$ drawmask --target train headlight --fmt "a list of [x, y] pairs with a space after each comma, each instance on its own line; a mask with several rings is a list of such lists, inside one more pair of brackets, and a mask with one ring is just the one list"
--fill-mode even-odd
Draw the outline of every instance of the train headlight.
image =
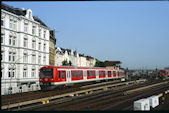
[[39, 80], [42, 81], [42, 79]]
[[53, 81], [53, 79], [50, 80]]

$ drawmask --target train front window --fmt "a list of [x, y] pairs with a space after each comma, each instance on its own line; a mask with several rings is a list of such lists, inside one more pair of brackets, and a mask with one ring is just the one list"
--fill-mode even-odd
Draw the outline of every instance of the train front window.
[[49, 78], [53, 78], [53, 69], [41, 69], [40, 78], [49, 77]]

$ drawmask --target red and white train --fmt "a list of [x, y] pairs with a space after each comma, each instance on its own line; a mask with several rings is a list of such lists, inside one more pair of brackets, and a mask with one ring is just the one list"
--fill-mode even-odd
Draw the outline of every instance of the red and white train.
[[169, 76], [169, 74], [167, 70], [165, 69], [163, 69], [159, 71], [159, 77], [162, 78], [167, 78], [165, 77]]
[[103, 80], [114, 79], [125, 78], [125, 74], [124, 70], [118, 69], [105, 68], [99, 67], [91, 67], [93, 68], [87, 67], [63, 67], [49, 66], [45, 66], [41, 68], [40, 69], [39, 78], [40, 86], [42, 90], [47, 89], [52, 89], [58, 86], [68, 86], [77, 83], [93, 81], [99, 81]]

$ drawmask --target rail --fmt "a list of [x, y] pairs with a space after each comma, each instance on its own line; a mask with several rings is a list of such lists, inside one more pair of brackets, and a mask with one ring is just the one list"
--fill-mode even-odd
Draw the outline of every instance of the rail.
[[8, 109], [16, 107], [18, 107], [31, 104], [38, 103], [45, 101], [56, 99], [63, 98], [63, 97], [78, 96], [80, 94], [85, 94], [87, 95], [93, 93], [95, 91], [101, 90], [106, 91], [110, 88], [124, 85], [132, 84], [136, 84], [138, 83], [148, 81], [145, 79], [141, 79], [143, 80], [138, 80], [134, 81], [126, 82], [115, 84], [105, 86], [101, 86], [96, 88], [93, 88], [85, 90], [73, 92], [60, 95], [53, 96], [49, 97], [41, 98], [42, 99], [31, 100], [23, 102], [12, 104], [2, 106], [1, 109]]

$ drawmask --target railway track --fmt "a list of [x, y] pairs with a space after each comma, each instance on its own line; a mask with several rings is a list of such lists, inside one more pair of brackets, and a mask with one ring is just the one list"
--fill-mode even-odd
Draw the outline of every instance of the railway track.
[[[157, 83], [156, 85], [151, 83], [143, 84], [141, 85], [143, 86], [134, 86], [126, 87], [122, 86], [121, 88], [117, 88], [114, 90], [110, 90], [100, 93], [96, 94], [92, 94], [88, 96], [75, 97], [71, 98], [64, 98], [68, 100], [61, 99], [59, 103], [59, 101], [55, 101], [49, 104], [44, 105], [33, 108], [21, 109], [22, 110], [48, 111], [53, 110], [63, 111], [78, 110], [101, 110], [132, 110], [132, 105], [135, 100], [153, 95], [158, 94], [167, 90], [169, 90], [169, 81], [167, 81], [165, 82]], [[139, 90], [134, 90], [137, 88]], [[126, 93], [126, 92], [130, 92], [131, 93]]]
[[119, 83], [119, 80], [116, 80], [114, 81], [105, 82], [97, 83], [94, 85], [93, 86], [93, 82], [91, 82], [83, 84], [78, 84], [74, 86], [71, 88], [64, 87], [61, 89], [57, 89], [50, 91], [45, 92], [41, 91], [28, 92], [20, 93], [9, 95], [1, 96], [2, 100], [2, 105], [6, 105], [16, 103], [22, 102], [30, 100], [38, 99], [42, 98], [49, 97], [56, 95], [60, 95], [61, 94], [75, 91], [80, 90], [87, 88], [96, 87], [101, 85], [104, 84], [104, 85], [114, 83]]
[[[14, 107], [23, 106], [28, 104], [32, 104], [36, 103], [41, 102], [44, 100], [48, 99], [50, 100], [59, 98], [68, 97], [71, 95], [68, 93], [66, 94], [51, 96], [52, 95], [51, 93], [49, 97], [48, 97], [37, 99], [27, 101], [11, 104], [4, 105], [0, 108], [5, 109], [9, 109]], [[108, 85], [107, 86], [107, 87], [111, 87], [109, 86], [114, 87], [128, 84], [132, 84], [136, 83], [135, 84], [138, 82], [139, 84], [139, 82], [143, 82], [146, 80], [136, 80], [138, 81], [134, 81], [119, 83]], [[84, 89], [79, 91], [73, 92], [72, 91], [73, 96], [77, 96], [77, 95], [81, 96], [80, 95], [85, 93], [86, 95], [86, 92], [90, 94], [91, 93], [94, 91], [92, 88], [90, 90], [86, 89], [86, 90]], [[99, 89], [104, 90], [106, 89], [104, 89], [106, 86], [98, 87], [94, 86], [96, 87], [95, 90], [99, 92], [101, 90]], [[44, 96], [45, 95], [41, 96], [44, 97]], [[29, 96], [31, 96], [30, 94]]]

